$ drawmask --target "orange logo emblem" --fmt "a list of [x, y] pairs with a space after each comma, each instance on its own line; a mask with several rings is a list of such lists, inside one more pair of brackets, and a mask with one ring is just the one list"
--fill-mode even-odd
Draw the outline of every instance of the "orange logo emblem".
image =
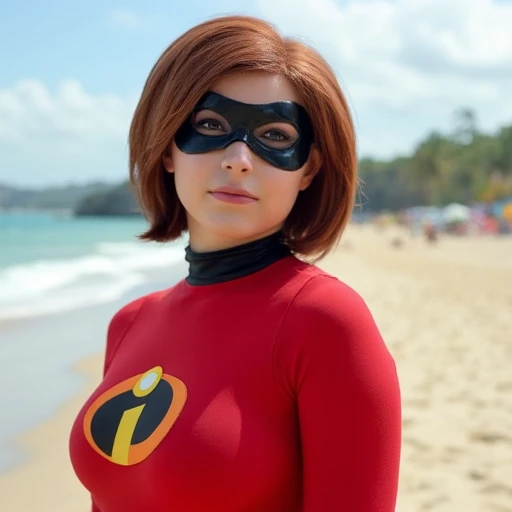
[[85, 415], [83, 424], [85, 437], [96, 452], [113, 463], [126, 466], [139, 463], [149, 456], [164, 438], [174, 424], [181, 412], [186, 401], [187, 391], [183, 382], [176, 378], [163, 373], [163, 369], [158, 366], [143, 373], [130, 378], [116, 385], [99, 396], [91, 405]]

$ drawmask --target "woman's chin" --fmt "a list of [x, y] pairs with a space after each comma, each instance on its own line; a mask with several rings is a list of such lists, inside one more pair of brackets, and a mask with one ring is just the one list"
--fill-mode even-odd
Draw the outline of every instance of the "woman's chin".
[[257, 240], [277, 230], [279, 228], [273, 228], [270, 226], [260, 226], [248, 225], [248, 223], [240, 222], [225, 222], [209, 222], [207, 226], [205, 226], [205, 233], [208, 233], [208, 238], [216, 238], [220, 241], [233, 241], [236, 243], [243, 243], [247, 241]]

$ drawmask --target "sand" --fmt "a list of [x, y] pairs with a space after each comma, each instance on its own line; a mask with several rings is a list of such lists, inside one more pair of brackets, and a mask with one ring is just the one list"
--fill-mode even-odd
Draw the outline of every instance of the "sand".
[[[366, 300], [396, 361], [402, 389], [404, 426], [401, 473], [397, 512], [433, 511], [445, 512], [512, 512], [512, 237], [444, 238], [431, 247], [420, 237], [414, 238], [402, 230], [352, 226], [347, 232], [338, 251], [319, 264], [354, 287]], [[85, 375], [88, 383], [80, 394], [64, 405], [52, 418], [23, 435], [16, 441], [28, 449], [31, 455], [30, 461], [0, 477], [0, 510], [27, 512], [56, 512], [87, 512], [89, 505], [88, 496], [74, 476], [68, 457], [67, 446], [69, 429], [76, 413], [101, 376], [102, 353], [79, 363], [77, 370]]]

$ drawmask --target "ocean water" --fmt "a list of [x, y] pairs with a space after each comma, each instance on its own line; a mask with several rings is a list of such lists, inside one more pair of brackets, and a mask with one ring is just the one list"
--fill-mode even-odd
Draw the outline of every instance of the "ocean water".
[[136, 238], [146, 227], [146, 221], [141, 218], [75, 218], [64, 214], [24, 212], [0, 212], [0, 319], [21, 318], [61, 312], [95, 304], [115, 301], [131, 289], [143, 283], [149, 273], [158, 269], [167, 269], [183, 261], [186, 239], [167, 244], [159, 244], [142, 242]]
[[[76, 362], [104, 349], [108, 323], [116, 311], [129, 301], [155, 290], [170, 287], [185, 274], [187, 266], [184, 260], [185, 239], [167, 244], [144, 243], [136, 238], [147, 226], [142, 218], [76, 218], [48, 213], [0, 212], [0, 389], [10, 390], [5, 397], [4, 410], [8, 412], [0, 423], [0, 474], [28, 459], [29, 455], [13, 440], [22, 433], [53, 415], [59, 406], [77, 393], [85, 379], [72, 370]], [[20, 379], [20, 374], [29, 377]]]

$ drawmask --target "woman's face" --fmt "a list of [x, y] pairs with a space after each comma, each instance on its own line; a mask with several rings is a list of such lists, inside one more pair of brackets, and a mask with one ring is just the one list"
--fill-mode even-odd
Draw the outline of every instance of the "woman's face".
[[[314, 170], [311, 162], [318, 161], [314, 148], [309, 154], [308, 160], [299, 168], [291, 171], [276, 167], [258, 155], [243, 141], [235, 141], [222, 148], [199, 153], [183, 152], [173, 140], [170, 153], [163, 161], [167, 171], [174, 173], [177, 193], [186, 211], [191, 249], [202, 252], [223, 249], [258, 239], [275, 232], [282, 227], [296, 200], [299, 193], [310, 185], [318, 166]], [[254, 72], [225, 78], [219, 81], [210, 90], [226, 98], [247, 104], [265, 104], [280, 101], [292, 101], [300, 104], [301, 100], [293, 87], [284, 77], [261, 72]], [[291, 123], [274, 121], [257, 127], [252, 134], [263, 149], [282, 149], [291, 145], [298, 138], [299, 132]], [[203, 136], [200, 143], [211, 142], [204, 137], [217, 137], [231, 133], [232, 129], [227, 119], [229, 115], [222, 115], [212, 109], [196, 111], [191, 120], [194, 131]], [[230, 120], [240, 119], [235, 112]]]

